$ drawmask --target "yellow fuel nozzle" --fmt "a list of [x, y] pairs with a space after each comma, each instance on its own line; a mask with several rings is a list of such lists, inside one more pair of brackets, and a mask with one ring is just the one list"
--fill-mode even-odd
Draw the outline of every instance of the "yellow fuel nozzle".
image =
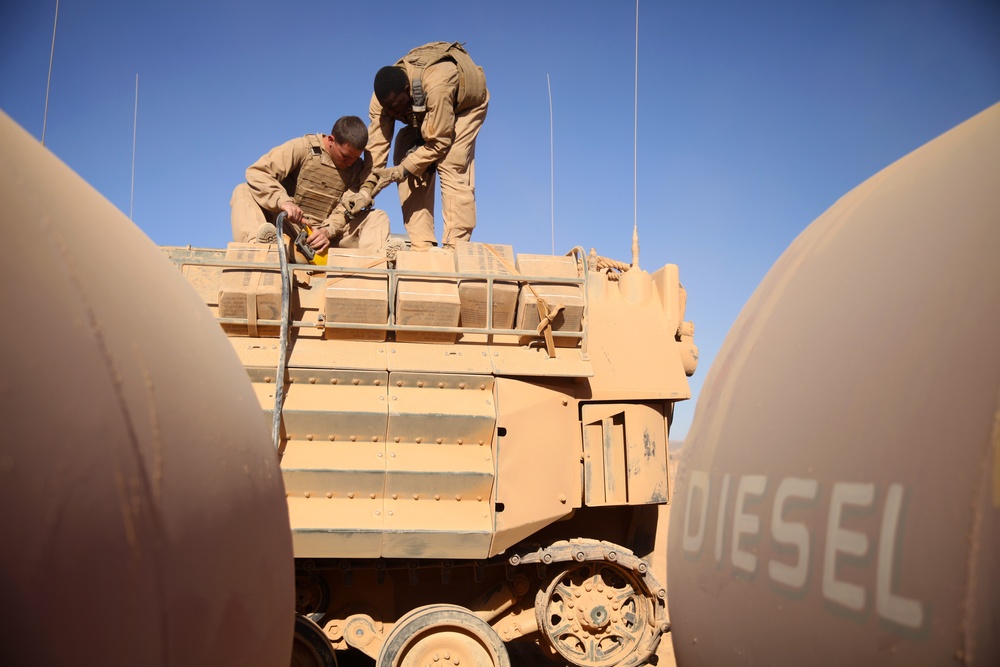
[[307, 241], [308, 237], [312, 234], [313, 229], [306, 224], [304, 229], [300, 231], [295, 240], [295, 246], [308, 262], [314, 265], [326, 265], [328, 252], [325, 250], [318, 252], [309, 245]]

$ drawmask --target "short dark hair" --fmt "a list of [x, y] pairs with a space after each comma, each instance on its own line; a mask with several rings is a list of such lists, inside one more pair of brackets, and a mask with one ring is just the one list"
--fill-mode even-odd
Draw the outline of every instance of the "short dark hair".
[[409, 84], [409, 80], [405, 70], [396, 66], [385, 66], [377, 71], [374, 81], [374, 93], [380, 104], [384, 104], [391, 95], [404, 92]]
[[368, 141], [368, 134], [367, 127], [363, 121], [357, 116], [343, 116], [334, 123], [331, 133], [337, 144], [348, 144], [354, 149], [364, 151]]

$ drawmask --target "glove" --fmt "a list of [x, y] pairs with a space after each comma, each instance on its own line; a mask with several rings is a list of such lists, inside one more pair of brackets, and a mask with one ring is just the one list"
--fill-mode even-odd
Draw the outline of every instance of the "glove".
[[378, 177], [380, 182], [384, 181], [388, 183], [398, 183], [410, 176], [410, 174], [402, 165], [398, 165], [391, 168], [381, 168], [373, 169], [372, 173]]
[[342, 197], [342, 201], [348, 213], [355, 215], [373, 204], [373, 198], [370, 192], [366, 189], [362, 188], [357, 192], [347, 192]]

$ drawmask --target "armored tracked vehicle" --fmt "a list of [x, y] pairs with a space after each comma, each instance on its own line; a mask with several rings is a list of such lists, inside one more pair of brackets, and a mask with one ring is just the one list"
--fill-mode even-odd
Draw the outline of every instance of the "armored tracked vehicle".
[[668, 503], [668, 434], [675, 403], [690, 397], [687, 379], [698, 363], [692, 324], [684, 320], [686, 296], [674, 264], [649, 273], [639, 269], [635, 242], [632, 265], [613, 262], [577, 247], [563, 256], [515, 254], [511, 246], [464, 242], [456, 248], [414, 252], [398, 246], [372, 254], [331, 248], [326, 265], [283, 264], [278, 245], [231, 245], [227, 250], [163, 247], [213, 311], [249, 376], [281, 462], [296, 565], [296, 628], [292, 665], [319, 667], [364, 653], [380, 665], [511, 665], [511, 656], [539, 652], [564, 663], [589, 667], [646, 664], [668, 627], [663, 552], [653, 561], [659, 507]]

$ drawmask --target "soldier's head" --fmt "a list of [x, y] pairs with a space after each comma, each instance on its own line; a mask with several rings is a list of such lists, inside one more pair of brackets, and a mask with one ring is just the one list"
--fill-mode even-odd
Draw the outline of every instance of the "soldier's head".
[[345, 116], [338, 119], [334, 124], [330, 134], [325, 137], [324, 146], [337, 168], [348, 168], [358, 159], [366, 147], [368, 138], [367, 128], [363, 121], [357, 116]]
[[404, 69], [397, 66], [387, 66], [381, 68], [376, 74], [374, 81], [374, 90], [375, 96], [385, 111], [394, 116], [403, 116], [408, 110], [412, 103], [409, 80]]

